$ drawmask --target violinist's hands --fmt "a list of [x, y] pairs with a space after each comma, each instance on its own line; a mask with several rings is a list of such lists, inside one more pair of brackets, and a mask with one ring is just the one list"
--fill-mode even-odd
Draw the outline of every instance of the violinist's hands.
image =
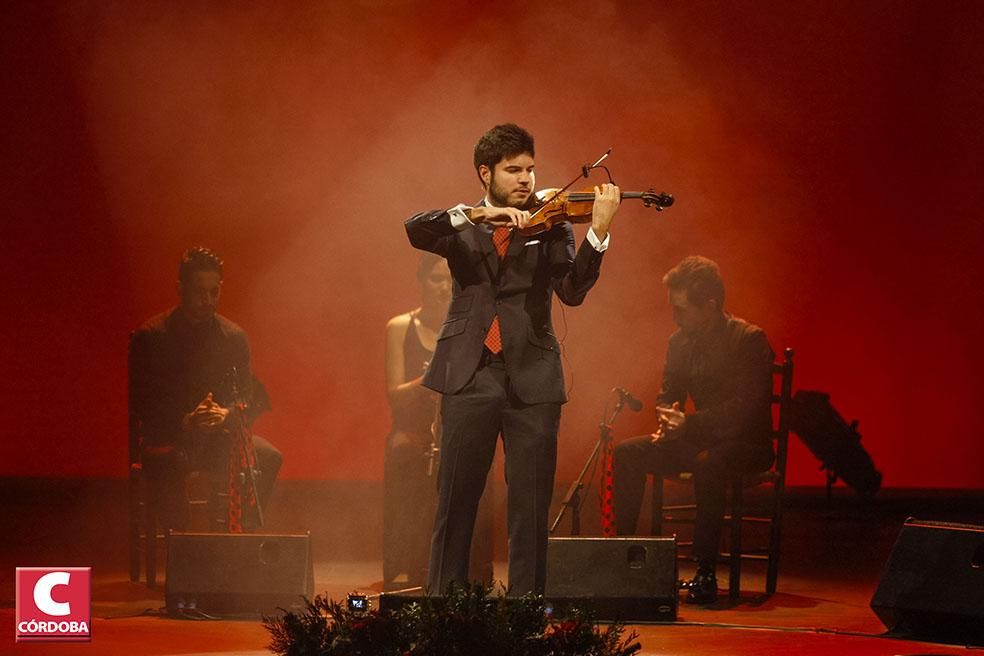
[[469, 213], [469, 218], [474, 224], [483, 223], [487, 223], [495, 227], [508, 227], [522, 229], [528, 226], [530, 221], [530, 212], [511, 207], [478, 206], [471, 209]]
[[609, 183], [605, 183], [600, 187], [596, 186], [594, 190], [595, 198], [592, 210], [592, 229], [600, 241], [604, 241], [608, 234], [610, 225], [620, 204], [621, 198], [619, 186]]

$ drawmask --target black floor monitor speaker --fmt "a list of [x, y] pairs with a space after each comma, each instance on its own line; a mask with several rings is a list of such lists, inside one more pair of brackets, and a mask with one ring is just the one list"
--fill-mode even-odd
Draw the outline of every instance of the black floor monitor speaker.
[[674, 537], [620, 537], [616, 538], [553, 538], [549, 539], [545, 598], [561, 616], [573, 607], [590, 612], [599, 620], [644, 621], [674, 621], [677, 613], [677, 575], [676, 542]]
[[200, 613], [212, 615], [239, 615], [276, 614], [279, 608], [288, 608], [302, 604], [304, 596], [312, 597], [314, 584], [309, 535], [259, 534], [179, 533], [171, 532], [168, 537], [165, 597], [168, 614], [179, 616], [193, 616]]
[[870, 603], [873, 610], [891, 632], [932, 641], [979, 645], [984, 644], [984, 526], [916, 520], [911, 518], [906, 521], [894, 546], [878, 587]]

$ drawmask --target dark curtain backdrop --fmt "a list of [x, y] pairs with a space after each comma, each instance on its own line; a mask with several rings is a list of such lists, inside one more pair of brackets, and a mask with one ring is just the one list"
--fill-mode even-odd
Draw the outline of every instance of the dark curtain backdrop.
[[[984, 472], [980, 409], [983, 154], [984, 6], [981, 2], [847, 1], [485, 3], [389, 2], [175, 2], [99, 1], [6, 3], [0, 10], [3, 142], [1, 476], [124, 476], [126, 457], [125, 361], [128, 331], [174, 302], [177, 257], [187, 246], [205, 243], [226, 257], [227, 271], [221, 311], [249, 331], [257, 372], [270, 389], [275, 409], [255, 427], [284, 450], [287, 478], [379, 480], [388, 418], [383, 381], [383, 326], [389, 317], [416, 306], [415, 254], [400, 224], [412, 212], [480, 198], [470, 154], [477, 137], [495, 122], [518, 121], [537, 136], [538, 186], [560, 185], [611, 145], [611, 168], [622, 188], [670, 190], [679, 202], [662, 216], [627, 202], [619, 215], [600, 282], [583, 307], [554, 312], [574, 390], [561, 426], [561, 480], [572, 477], [591, 449], [609, 388], [622, 385], [652, 405], [672, 324], [660, 278], [679, 258], [696, 252], [717, 259], [727, 280], [727, 309], [766, 328], [774, 346], [797, 349], [797, 388], [826, 390], [847, 418], [859, 418], [864, 441], [889, 486], [980, 487]], [[815, 459], [796, 441], [791, 452], [791, 484], [822, 484]], [[618, 436], [648, 432], [653, 421], [650, 410], [620, 419]]]

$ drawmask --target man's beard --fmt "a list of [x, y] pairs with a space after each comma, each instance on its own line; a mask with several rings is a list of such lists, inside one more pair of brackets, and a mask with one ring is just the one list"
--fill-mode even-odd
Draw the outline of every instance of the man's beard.
[[532, 192], [521, 203], [510, 202], [509, 198], [510, 192], [500, 189], [495, 180], [493, 174], [488, 191], [489, 198], [496, 206], [505, 207], [513, 207], [519, 209], [527, 209], [533, 196]]
[[214, 306], [209, 307], [185, 306], [183, 309], [186, 317], [187, 317], [196, 323], [206, 323], [211, 321], [216, 311]]

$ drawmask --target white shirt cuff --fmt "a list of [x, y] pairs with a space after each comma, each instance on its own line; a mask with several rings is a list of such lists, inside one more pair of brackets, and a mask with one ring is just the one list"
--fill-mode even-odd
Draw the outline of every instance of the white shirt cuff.
[[469, 206], [463, 204], [459, 204], [447, 210], [451, 220], [452, 227], [456, 230], [460, 231], [475, 225], [468, 217], [465, 213], [464, 209], [469, 209]]
[[590, 244], [599, 252], [604, 252], [609, 246], [611, 234], [609, 232], [603, 241], [599, 240], [592, 228], [589, 228], [586, 237]]

